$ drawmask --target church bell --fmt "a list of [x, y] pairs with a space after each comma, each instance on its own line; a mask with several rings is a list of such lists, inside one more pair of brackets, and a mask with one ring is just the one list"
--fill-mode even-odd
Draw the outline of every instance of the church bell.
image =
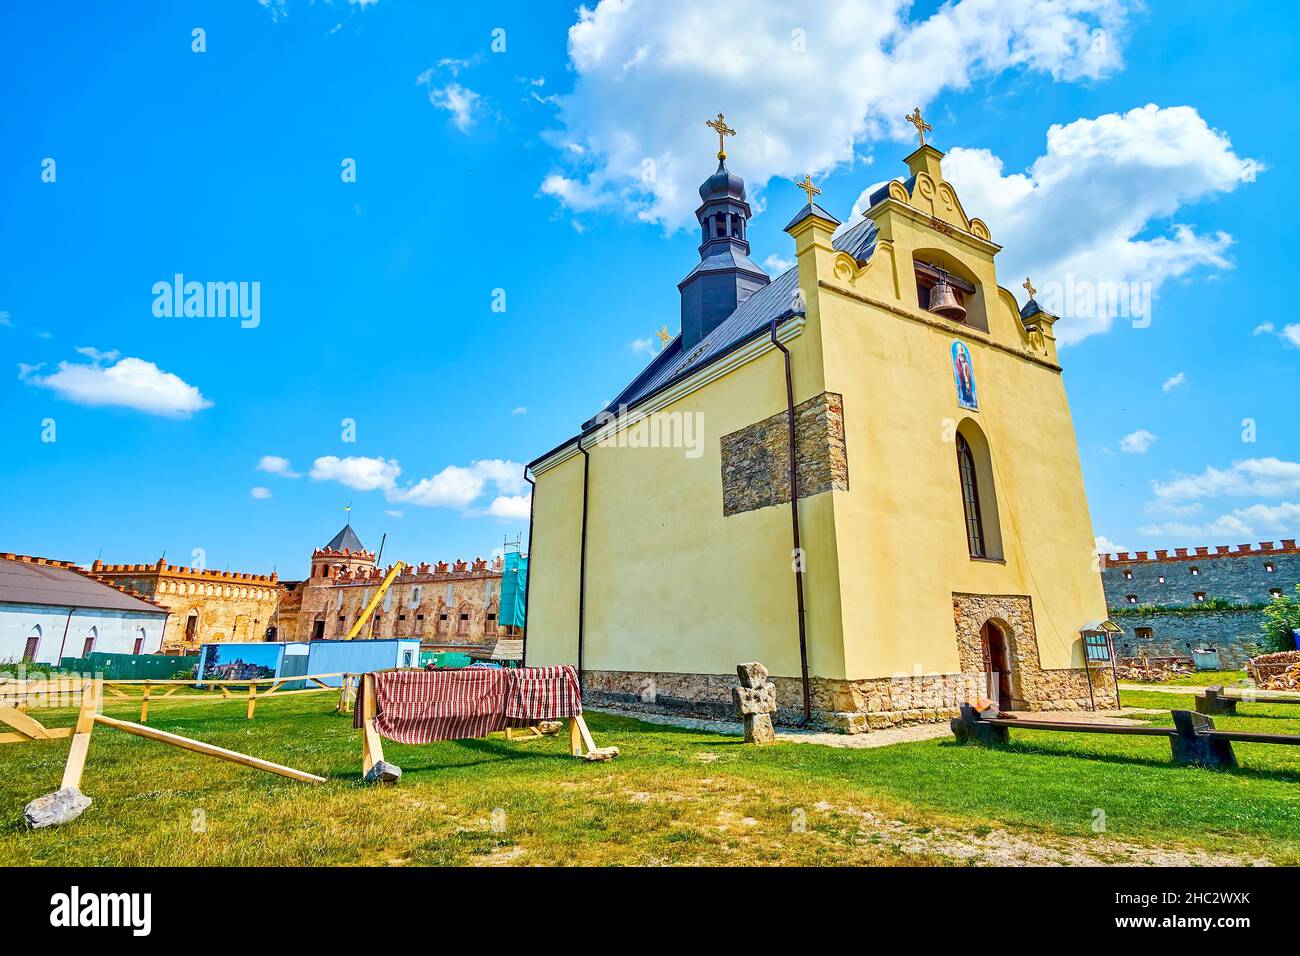
[[939, 278], [930, 291], [929, 311], [954, 321], [963, 321], [966, 315], [966, 310], [958, 300], [954, 291], [944, 275], [940, 274]]

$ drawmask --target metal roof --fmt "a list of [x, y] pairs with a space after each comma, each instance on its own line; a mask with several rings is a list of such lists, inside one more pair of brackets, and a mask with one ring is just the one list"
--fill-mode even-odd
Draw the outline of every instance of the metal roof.
[[[772, 320], [803, 312], [802, 303], [796, 302], [795, 293], [798, 287], [797, 267], [792, 267], [746, 300], [685, 356], [681, 351], [680, 334], [604, 409], [603, 413], [616, 414], [621, 407], [630, 407], [676, 380], [707, 366], [770, 327]], [[869, 260], [875, 249], [877, 230], [874, 220], [864, 219], [839, 233], [833, 240], [833, 248], [848, 253], [861, 263]], [[596, 423], [597, 415], [583, 424], [584, 431]]]
[[366, 551], [356, 534], [349, 523], [343, 527], [325, 547], [325, 549], [338, 551], [347, 550], [355, 553]]
[[144, 612], [156, 615], [166, 614], [166, 610], [155, 604], [129, 594], [101, 581], [74, 567], [59, 564], [37, 563], [35, 559], [0, 558], [0, 604], [17, 604]]

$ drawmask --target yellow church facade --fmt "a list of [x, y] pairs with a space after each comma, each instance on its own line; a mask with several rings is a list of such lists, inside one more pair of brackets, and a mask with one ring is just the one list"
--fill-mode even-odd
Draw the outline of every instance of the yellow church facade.
[[[1087, 664], [1084, 637], [1101, 632], [1106, 610], [1078, 454], [1049, 315], [1031, 300], [1023, 310], [995, 274], [998, 247], [984, 222], [968, 216], [942, 172], [940, 151], [924, 144], [907, 158], [909, 176], [880, 188], [859, 220], [843, 225], [814, 201], [817, 190], [805, 179], [810, 201], [788, 225], [797, 264], [772, 280], [748, 260], [745, 186], [724, 164], [701, 188], [701, 263], [682, 283], [682, 329], [629, 388], [571, 439], [531, 463], [534, 491], [526, 663], [577, 665], [589, 700], [708, 713], [728, 712], [737, 662], [758, 660], [769, 668], [778, 689], [779, 718], [855, 732], [947, 717], [965, 700], [991, 699], [1006, 709], [1080, 709], [1115, 705], [1110, 665]], [[789, 505], [792, 469], [798, 506]]]

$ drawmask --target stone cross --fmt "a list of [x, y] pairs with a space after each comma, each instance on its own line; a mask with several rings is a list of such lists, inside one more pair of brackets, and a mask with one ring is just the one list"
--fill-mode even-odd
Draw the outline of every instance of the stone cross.
[[744, 720], [745, 742], [760, 744], [774, 743], [776, 739], [771, 716], [777, 709], [774, 683], [768, 681], [768, 671], [760, 662], [737, 664], [739, 686], [733, 689], [733, 702], [738, 713]]

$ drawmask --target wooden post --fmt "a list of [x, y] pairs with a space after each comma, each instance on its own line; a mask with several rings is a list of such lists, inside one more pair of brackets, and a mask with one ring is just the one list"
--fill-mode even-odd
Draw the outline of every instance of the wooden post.
[[581, 739], [586, 748], [586, 752], [594, 751], [597, 749], [592, 736], [583, 716], [580, 714], [572, 718], [576, 723], [580, 733]]
[[1214, 730], [1214, 723], [1211, 717], [1191, 711], [1173, 710], [1171, 714], [1177, 732], [1170, 738], [1173, 761], [1178, 764], [1191, 764], [1214, 769], [1235, 769], [1238, 765], [1230, 740], [1217, 739], [1204, 732]]
[[60, 787], [79, 789], [87, 756], [89, 744], [102, 691], [102, 681], [93, 679], [85, 682], [82, 687], [82, 697], [68, 758]]
[[568, 717], [571, 755], [576, 757], [580, 757], [584, 755], [582, 734], [579, 728], [579, 717]]
[[[91, 721], [135, 735], [165, 743], [180, 748], [305, 782], [322, 783], [325, 779], [319, 776], [181, 736], [103, 715], [91, 713]], [[68, 785], [66, 771], [64, 786]]]
[[247, 720], [253, 720], [256, 702], [256, 684], [250, 682], [248, 689]]
[[1195, 708], [1196, 712], [1206, 715], [1236, 715], [1236, 701], [1223, 695], [1223, 686], [1208, 688], [1194, 699]]
[[147, 683], [144, 686], [141, 706], [139, 720], [140, 723], [147, 723], [148, 717], [151, 685]]
[[362, 707], [363, 727], [363, 751], [362, 770], [363, 776], [368, 773], [375, 764], [383, 761], [382, 741], [374, 725], [376, 713], [375, 684], [374, 674], [368, 673], [362, 677], [362, 686], [359, 693], [358, 706]]

